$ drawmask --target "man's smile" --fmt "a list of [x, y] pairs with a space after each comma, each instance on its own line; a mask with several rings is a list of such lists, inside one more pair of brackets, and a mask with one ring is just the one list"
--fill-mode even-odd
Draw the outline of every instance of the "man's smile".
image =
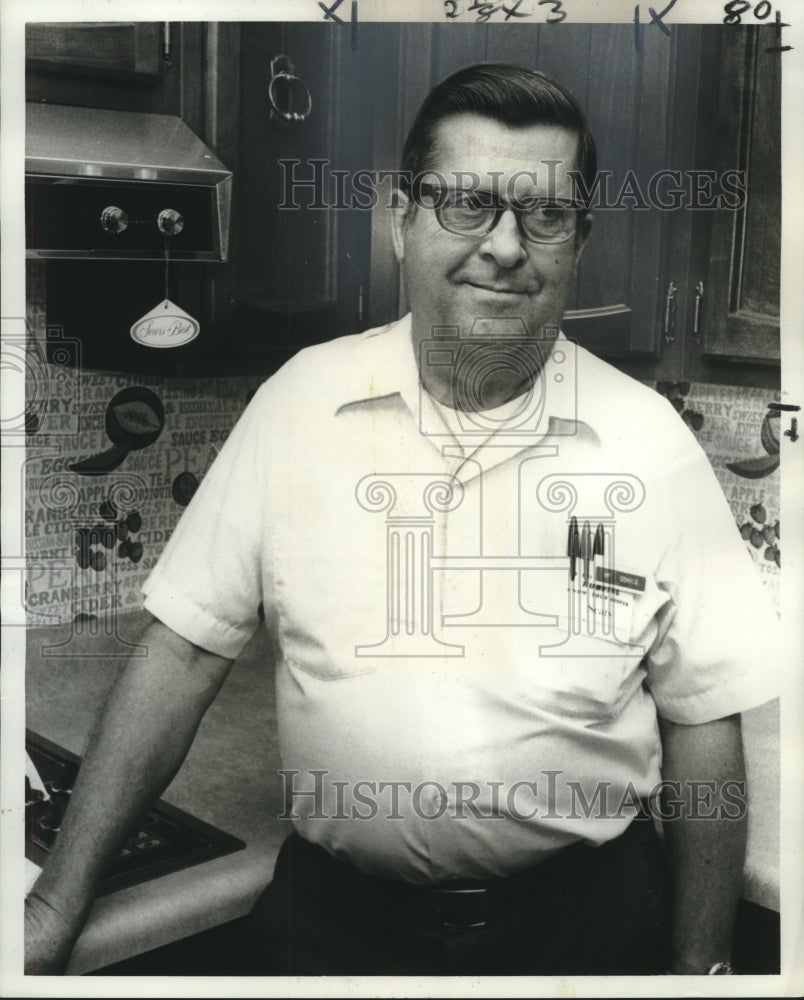
[[462, 283], [481, 292], [502, 295], [521, 296], [533, 294], [536, 289], [522, 288], [504, 282], [496, 281], [483, 282], [471, 280], [467, 280]]

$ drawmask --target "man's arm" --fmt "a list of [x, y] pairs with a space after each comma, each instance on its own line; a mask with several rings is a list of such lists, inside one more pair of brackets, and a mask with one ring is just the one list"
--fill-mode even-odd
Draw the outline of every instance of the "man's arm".
[[[674, 959], [672, 971], [682, 974], [705, 971], [717, 961], [730, 961], [736, 906], [741, 895], [747, 831], [747, 814], [744, 795], [745, 771], [739, 714], [700, 725], [682, 725], [660, 720], [663, 755], [663, 780], [680, 783], [684, 807], [675, 810], [681, 816], [664, 821], [664, 828], [671, 864], [674, 895]], [[741, 782], [743, 793], [738, 803], [737, 784]], [[672, 811], [668, 798], [665, 816]]]
[[54, 974], [62, 972], [91, 906], [98, 880], [117, 853], [131, 828], [174, 777], [189, 750], [202, 717], [219, 690], [232, 662], [189, 643], [156, 620], [142, 637], [148, 652], [144, 658], [131, 659], [113, 690], [103, 716], [95, 730], [52, 852], [26, 903], [26, 971], [33, 974]]

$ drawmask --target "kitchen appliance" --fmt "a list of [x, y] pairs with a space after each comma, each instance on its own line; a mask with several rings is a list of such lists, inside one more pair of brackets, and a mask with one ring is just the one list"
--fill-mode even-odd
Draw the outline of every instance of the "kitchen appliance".
[[[221, 373], [220, 355], [227, 352], [220, 316], [213, 317], [211, 287], [229, 255], [233, 175], [191, 129], [177, 116], [30, 102], [26, 106], [26, 255], [46, 263], [46, 329], [44, 348], [50, 362], [65, 340], [75, 344], [74, 363], [84, 368], [171, 375], [200, 374], [211, 367]], [[167, 299], [195, 320], [201, 332], [191, 342], [161, 350], [132, 339], [131, 327]]]

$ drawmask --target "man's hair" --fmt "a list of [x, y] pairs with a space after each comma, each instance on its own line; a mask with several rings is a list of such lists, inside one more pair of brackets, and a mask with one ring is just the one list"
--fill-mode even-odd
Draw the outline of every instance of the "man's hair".
[[541, 72], [523, 67], [501, 63], [475, 65], [460, 70], [437, 85], [426, 97], [412, 125], [403, 148], [401, 168], [405, 182], [432, 168], [439, 123], [449, 116], [462, 113], [474, 113], [488, 116], [510, 126], [548, 124], [564, 126], [578, 135], [579, 143], [577, 167], [587, 191], [591, 191], [597, 167], [595, 143], [581, 107], [573, 95]]

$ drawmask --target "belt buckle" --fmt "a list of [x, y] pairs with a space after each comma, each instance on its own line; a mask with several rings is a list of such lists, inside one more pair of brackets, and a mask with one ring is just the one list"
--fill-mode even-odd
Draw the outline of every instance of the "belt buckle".
[[[435, 889], [437, 894], [437, 907], [442, 926], [446, 928], [463, 929], [469, 929], [486, 927], [488, 922], [487, 903], [488, 889], [482, 887], [474, 888], [439, 888]], [[459, 920], [462, 911], [466, 913], [467, 919]]]

